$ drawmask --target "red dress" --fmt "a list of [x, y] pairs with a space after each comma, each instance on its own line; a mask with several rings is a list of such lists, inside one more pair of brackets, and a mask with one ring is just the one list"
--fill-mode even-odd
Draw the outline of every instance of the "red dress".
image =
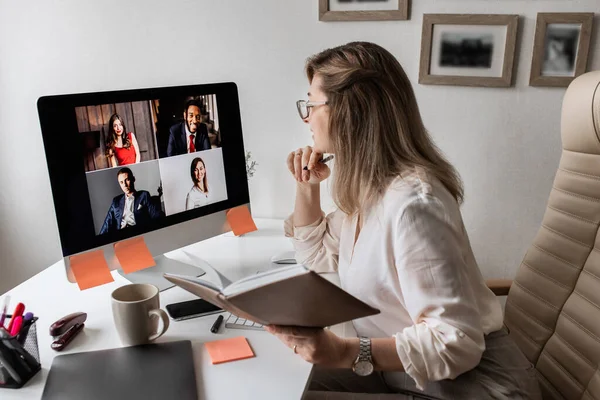
[[130, 145], [129, 149], [121, 147], [121, 148], [114, 146], [114, 153], [117, 161], [117, 165], [121, 166], [123, 165], [134, 164], [136, 161], [136, 154], [132, 138], [132, 134], [131, 131], [128, 135]]

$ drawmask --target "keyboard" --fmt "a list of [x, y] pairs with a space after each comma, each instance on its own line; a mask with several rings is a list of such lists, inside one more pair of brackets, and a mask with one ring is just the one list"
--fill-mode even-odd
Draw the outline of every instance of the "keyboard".
[[263, 330], [263, 325], [243, 318], [238, 317], [230, 313], [225, 316], [225, 328], [236, 329], [259, 330]]

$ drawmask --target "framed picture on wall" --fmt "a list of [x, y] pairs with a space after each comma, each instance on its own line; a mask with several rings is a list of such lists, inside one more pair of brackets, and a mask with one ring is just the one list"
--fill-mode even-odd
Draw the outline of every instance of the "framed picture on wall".
[[409, 4], [410, 0], [319, 0], [319, 21], [366, 21], [389, 20], [409, 20]]
[[423, 19], [421, 53], [419, 75], [419, 83], [426, 84], [496, 87], [511, 87], [518, 23], [518, 15], [497, 15], [425, 14]]
[[530, 86], [548, 86], [567, 87], [573, 79], [586, 71], [594, 14], [590, 13], [538, 13], [531, 68], [530, 81]]

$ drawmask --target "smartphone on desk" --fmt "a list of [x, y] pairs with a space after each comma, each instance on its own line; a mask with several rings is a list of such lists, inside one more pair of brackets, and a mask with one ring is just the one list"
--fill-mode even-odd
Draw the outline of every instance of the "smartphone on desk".
[[178, 321], [194, 318], [217, 313], [222, 312], [222, 308], [216, 306], [202, 299], [193, 300], [170, 304], [166, 305], [167, 312], [172, 319]]

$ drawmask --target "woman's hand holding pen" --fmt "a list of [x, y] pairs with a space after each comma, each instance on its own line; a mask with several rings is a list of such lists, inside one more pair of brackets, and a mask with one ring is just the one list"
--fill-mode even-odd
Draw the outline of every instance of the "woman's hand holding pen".
[[328, 178], [331, 172], [330, 168], [324, 163], [319, 162], [322, 158], [323, 154], [318, 152], [313, 151], [312, 147], [306, 146], [290, 153], [287, 158], [287, 162], [288, 168], [296, 180], [300, 183], [317, 184]]

